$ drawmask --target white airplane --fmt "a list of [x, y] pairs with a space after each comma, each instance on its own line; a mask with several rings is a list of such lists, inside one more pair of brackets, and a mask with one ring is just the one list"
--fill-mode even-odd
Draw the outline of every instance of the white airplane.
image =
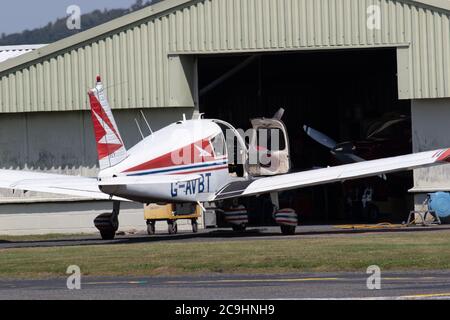
[[[251, 135], [248, 147], [237, 129], [227, 122], [211, 119], [181, 120], [153, 133], [127, 151], [125, 147], [104, 92], [99, 76], [95, 88], [89, 91], [90, 104], [99, 160], [100, 172], [96, 178], [10, 170], [0, 170], [0, 188], [52, 193], [101, 200], [111, 200], [114, 204], [114, 212], [101, 215], [94, 222], [104, 239], [113, 239], [118, 228], [118, 218], [121, 201], [133, 201], [143, 203], [168, 203], [201, 204], [205, 202], [216, 202], [221, 203], [229, 199], [266, 194], [270, 194], [276, 211], [276, 220], [280, 225], [283, 233], [292, 234], [297, 224], [297, 214], [286, 208], [279, 208], [278, 195], [281, 191], [384, 174], [399, 171], [438, 165], [450, 162], [450, 149], [444, 149], [356, 163], [301, 172], [291, 173], [287, 132], [285, 126], [281, 120], [282, 111], [271, 119], [262, 118], [251, 120], [255, 132], [264, 129], [279, 130], [281, 138], [281, 147], [275, 150], [266, 150], [271, 165], [249, 162], [253, 152], [259, 150], [257, 133]], [[233, 150], [228, 147], [224, 136], [231, 132], [234, 136], [238, 145], [236, 157], [230, 156]]]

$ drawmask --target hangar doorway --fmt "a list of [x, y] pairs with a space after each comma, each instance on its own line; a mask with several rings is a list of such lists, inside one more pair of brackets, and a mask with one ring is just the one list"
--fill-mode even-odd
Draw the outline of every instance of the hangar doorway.
[[[250, 119], [263, 116], [270, 117], [281, 107], [286, 110], [283, 120], [286, 124], [289, 135], [293, 168], [297, 171], [340, 164], [327, 147], [319, 144], [304, 132], [303, 126], [307, 125], [325, 134], [338, 142], [352, 141], [357, 147], [356, 155], [371, 159], [410, 153], [412, 149], [410, 111], [410, 100], [398, 100], [396, 49], [376, 49], [370, 50], [351, 50], [292, 52], [250, 55], [199, 56], [198, 61], [198, 70], [200, 94], [199, 105], [200, 111], [208, 118], [219, 118], [245, 130], [250, 128]], [[412, 198], [407, 191], [413, 184], [412, 173], [404, 173], [375, 178], [303, 189], [284, 193], [282, 198], [286, 206], [293, 207], [299, 212], [301, 222], [362, 222], [387, 221], [398, 222], [405, 218], [412, 205]], [[270, 204], [260, 200], [250, 203], [250, 220], [256, 224], [271, 224]], [[372, 190], [372, 202], [376, 204], [378, 212], [370, 212], [364, 199], [366, 190]]]

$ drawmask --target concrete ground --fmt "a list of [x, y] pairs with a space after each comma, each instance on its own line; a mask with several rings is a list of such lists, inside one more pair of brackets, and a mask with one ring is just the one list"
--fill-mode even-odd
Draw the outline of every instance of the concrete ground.
[[21, 299], [102, 299], [115, 299], [128, 300], [141, 299], [164, 300], [183, 300], [286, 299], [386, 299], [390, 300], [405, 299], [450, 299], [450, 271], [444, 272], [419, 272], [381, 273], [381, 290], [369, 290], [366, 285], [368, 275], [361, 273], [335, 273], [252, 275], [207, 275], [196, 277], [183, 276], [169, 277], [123, 277], [105, 278], [91, 277], [81, 278], [81, 290], [67, 290], [66, 279], [30, 280], [0, 280], [0, 300]]
[[199, 233], [195, 234], [189, 231], [182, 231], [175, 235], [169, 235], [165, 232], [160, 232], [153, 236], [149, 236], [143, 232], [131, 235], [119, 235], [113, 240], [107, 241], [101, 240], [100, 235], [96, 234], [80, 236], [72, 236], [65, 239], [34, 241], [5, 241], [0, 239], [0, 249], [13, 248], [42, 247], [72, 246], [89, 245], [101, 245], [158, 242], [166, 241], [175, 242], [182, 242], [231, 241], [254, 240], [292, 239], [312, 236], [345, 235], [380, 232], [429, 232], [443, 230], [450, 230], [450, 225], [432, 226], [424, 227], [420, 226], [412, 227], [405, 227], [397, 226], [393, 228], [381, 228], [373, 229], [373, 225], [366, 229], [362, 228], [351, 229], [340, 226], [324, 225], [315, 225], [311, 226], [301, 226], [297, 227], [295, 236], [283, 236], [280, 231], [279, 227], [260, 227], [250, 228], [244, 232], [234, 232], [230, 229], [213, 229], [199, 230]]
[[[370, 275], [363, 272], [343, 273], [310, 273], [253, 275], [211, 274], [199, 276], [116, 277], [81, 277], [81, 290], [68, 290], [66, 283], [67, 279], [63, 278], [40, 280], [20, 280], [0, 279], [0, 300], [19, 299], [149, 299], [175, 300], [270, 299], [450, 299], [450, 271], [422, 271], [418, 272], [381, 272], [381, 290], [368, 290], [367, 279]], [[123, 245], [130, 243], [181, 242], [229, 241], [306, 238], [310, 236], [326, 237], [331, 234], [346, 236], [363, 233], [386, 232], [412, 232], [411, 237], [418, 232], [433, 232], [437, 230], [449, 230], [449, 226], [407, 228], [403, 227], [374, 229], [350, 229], [337, 226], [302, 226], [297, 229], [296, 235], [287, 237], [280, 235], [279, 228], [275, 227], [252, 228], [242, 233], [235, 233], [227, 229], [216, 229], [204, 230], [196, 234], [186, 232], [170, 236], [164, 233], [150, 237], [145, 234], [119, 236], [114, 241], [101, 241], [98, 235], [83, 236], [67, 239], [40, 241], [0, 241], [0, 249], [17, 248], [116, 244]]]

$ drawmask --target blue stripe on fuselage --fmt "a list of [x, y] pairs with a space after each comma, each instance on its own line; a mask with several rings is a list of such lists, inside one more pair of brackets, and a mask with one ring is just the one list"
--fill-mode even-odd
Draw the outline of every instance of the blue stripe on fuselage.
[[153, 171], [149, 172], [150, 171], [145, 172], [130, 174], [126, 175], [129, 176], [136, 176], [149, 175], [162, 173], [166, 173], [178, 171], [183, 171], [193, 169], [203, 168], [215, 166], [220, 165], [227, 164], [228, 161], [221, 161], [223, 162], [218, 162], [206, 164], [195, 165], [186, 167], [182, 167], [170, 169], [166, 169]]

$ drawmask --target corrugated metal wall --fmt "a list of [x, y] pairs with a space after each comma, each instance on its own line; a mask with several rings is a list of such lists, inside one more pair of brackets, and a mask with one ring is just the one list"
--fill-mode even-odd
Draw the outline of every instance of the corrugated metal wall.
[[[163, 16], [149, 17], [147, 22], [131, 26], [113, 35], [98, 39], [81, 47], [58, 53], [17, 71], [0, 74], [0, 112], [21, 112], [87, 109], [86, 93], [97, 73], [103, 74], [113, 108], [138, 108], [171, 106], [170, 91], [171, 77], [180, 77], [180, 73], [170, 72], [168, 54], [210, 53], [307, 49], [394, 46], [411, 44], [407, 55], [400, 55], [408, 67], [401, 72], [410, 73], [399, 78], [405, 82], [398, 87], [407, 89], [401, 94], [402, 98], [425, 98], [450, 97], [450, 16], [448, 12], [416, 5], [407, 1], [379, 0], [205, 0], [189, 2], [185, 7], [175, 9]], [[367, 27], [367, 8], [372, 5], [380, 5], [382, 22], [380, 30], [371, 31]]]
[[92, 87], [96, 74], [101, 74], [108, 89], [109, 100], [114, 108], [139, 108], [165, 106], [167, 94], [167, 69], [168, 63], [166, 51], [168, 41], [162, 41], [163, 35], [161, 31], [162, 19], [157, 20], [144, 24], [97, 41], [89, 45], [60, 54], [21, 70], [10, 74], [2, 75], [0, 85], [0, 107], [2, 112], [21, 112], [87, 109], [87, 90]]
[[[402, 94], [402, 98], [427, 98], [450, 97], [450, 13], [424, 7], [419, 7], [408, 2], [385, 0], [207, 0], [182, 11], [172, 13], [169, 17], [169, 22], [174, 32], [171, 37], [170, 50], [178, 52], [211, 52], [261, 50], [268, 51], [273, 50], [360, 47], [398, 46], [409, 45], [408, 66], [408, 92]], [[368, 7], [374, 5], [379, 6], [381, 15], [381, 27], [378, 31], [367, 28]]]

